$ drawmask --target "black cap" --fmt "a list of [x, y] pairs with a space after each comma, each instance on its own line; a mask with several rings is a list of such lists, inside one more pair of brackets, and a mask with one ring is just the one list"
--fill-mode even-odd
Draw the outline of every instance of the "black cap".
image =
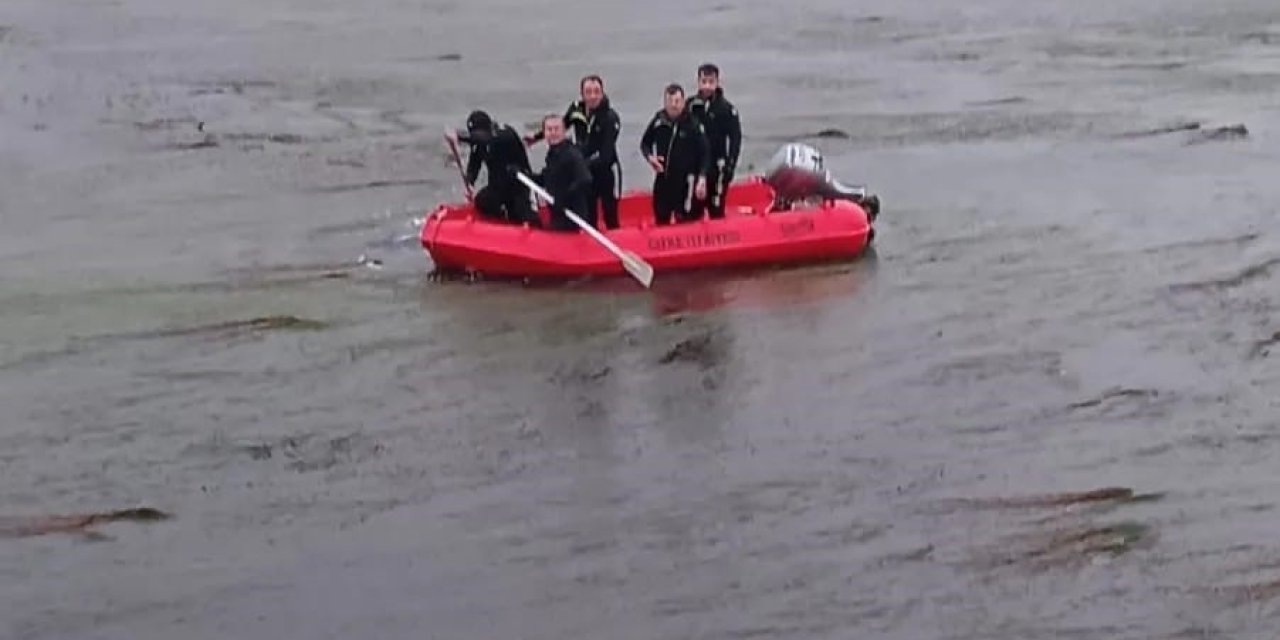
[[492, 120], [488, 114], [481, 110], [475, 110], [467, 117], [467, 127], [468, 131], [489, 131], [492, 127]]

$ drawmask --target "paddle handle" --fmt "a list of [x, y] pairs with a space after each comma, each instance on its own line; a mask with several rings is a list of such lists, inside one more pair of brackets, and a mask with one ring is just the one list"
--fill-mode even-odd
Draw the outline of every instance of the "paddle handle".
[[[575, 213], [567, 207], [563, 209], [567, 217], [621, 259], [623, 256], [620, 248], [613, 243], [592, 226], [588, 224]], [[544, 189], [530, 178], [521, 172], [517, 172], [517, 176], [531, 191], [550, 204], [555, 205], [554, 198]]]
[[471, 202], [474, 198], [474, 194], [470, 184], [467, 182], [465, 171], [462, 164], [460, 153], [455, 140], [446, 133], [445, 138], [452, 154], [459, 172], [467, 199]]
[[[575, 213], [566, 207], [562, 209], [567, 217], [620, 260], [627, 271], [647, 288], [651, 286], [653, 275], [653, 267], [638, 256], [624, 251], [592, 226], [588, 224]], [[516, 171], [517, 178], [534, 193], [550, 204], [554, 205], [554, 198], [543, 188], [522, 172]]]

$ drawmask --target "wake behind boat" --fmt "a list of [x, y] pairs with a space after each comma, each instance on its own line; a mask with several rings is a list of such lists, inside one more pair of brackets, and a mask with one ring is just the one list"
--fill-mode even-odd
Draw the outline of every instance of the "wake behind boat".
[[[725, 217], [658, 226], [653, 223], [652, 193], [642, 190], [626, 191], [619, 200], [619, 229], [600, 232], [621, 250], [636, 255], [659, 271], [735, 266], [790, 264], [855, 258], [867, 248], [874, 235], [872, 224], [878, 212], [878, 201], [864, 190], [843, 186], [822, 168], [821, 154], [806, 145], [790, 144], [778, 151], [764, 176], [751, 176], [730, 185], [726, 193]], [[421, 229], [421, 243], [439, 270], [458, 270], [505, 277], [563, 277], [623, 275], [626, 271], [617, 256], [587, 233], [554, 231], [491, 220], [479, 215], [471, 203], [441, 204], [427, 218]], [[546, 226], [550, 213], [544, 206], [537, 212]]]

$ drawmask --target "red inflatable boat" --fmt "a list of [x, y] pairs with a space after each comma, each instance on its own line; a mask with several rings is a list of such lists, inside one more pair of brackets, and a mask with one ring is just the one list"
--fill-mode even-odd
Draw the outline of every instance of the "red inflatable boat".
[[[625, 192], [618, 203], [621, 228], [603, 232], [613, 243], [647, 261], [658, 271], [667, 270], [822, 261], [857, 257], [868, 245], [874, 235], [868, 213], [854, 202], [839, 200], [781, 211], [773, 210], [774, 192], [762, 178], [753, 176], [729, 186], [725, 218], [654, 226], [649, 192], [637, 190]], [[421, 229], [421, 242], [438, 269], [471, 271], [495, 276], [564, 277], [625, 274], [621, 261], [585, 232], [556, 232], [488, 220], [477, 215], [469, 203], [440, 205], [427, 218]], [[540, 213], [545, 224], [548, 220], [545, 207]]]

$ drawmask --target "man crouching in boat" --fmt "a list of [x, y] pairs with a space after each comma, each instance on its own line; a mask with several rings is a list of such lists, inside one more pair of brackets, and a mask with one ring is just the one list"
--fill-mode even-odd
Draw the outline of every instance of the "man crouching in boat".
[[774, 211], [788, 211], [798, 204], [818, 200], [849, 200], [861, 206], [873, 221], [878, 214], [880, 207], [879, 197], [868, 193], [866, 187], [852, 187], [839, 182], [824, 167], [823, 157], [817, 149], [800, 143], [792, 143], [784, 146], [771, 158], [765, 173], [765, 180], [775, 192]]
[[538, 228], [542, 224], [531, 206], [529, 190], [516, 178], [516, 171], [530, 173], [530, 164], [525, 146], [518, 132], [509, 125], [497, 125], [486, 112], [477, 109], [468, 116], [466, 134], [449, 131], [448, 136], [454, 142], [463, 141], [471, 146], [465, 177], [469, 186], [474, 186], [482, 165], [487, 169], [487, 185], [476, 193], [474, 199], [475, 208], [481, 215], [518, 224], [525, 222]]
[[542, 134], [548, 145], [543, 170], [532, 178], [544, 187], [555, 202], [550, 205], [552, 230], [573, 231], [579, 229], [563, 212], [567, 208], [591, 226], [598, 228], [595, 209], [588, 206], [589, 198], [592, 188], [592, 176], [581, 150], [566, 139], [563, 119], [560, 115], [548, 114], [542, 120]]

